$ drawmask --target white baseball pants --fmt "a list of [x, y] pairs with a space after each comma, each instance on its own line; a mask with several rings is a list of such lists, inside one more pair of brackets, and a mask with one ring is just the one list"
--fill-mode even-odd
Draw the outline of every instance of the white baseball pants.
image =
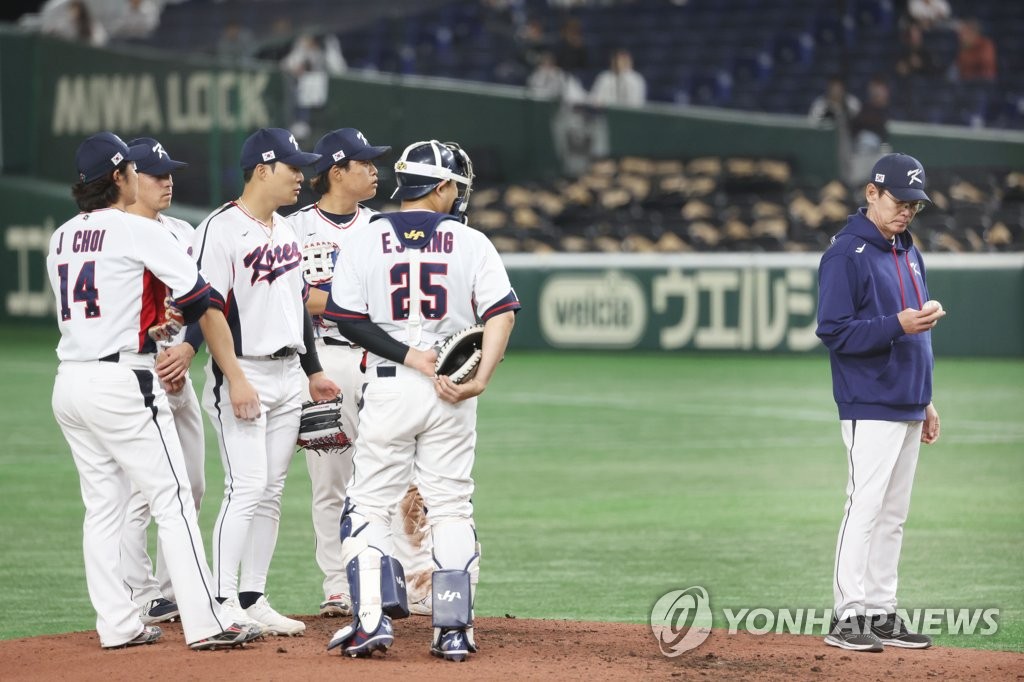
[[[131, 591], [133, 600], [139, 607], [145, 607], [152, 600], [163, 597], [174, 601], [175, 595], [162, 553], [157, 552], [155, 576], [148, 552], [147, 530], [152, 516], [145, 498], [138, 490], [134, 490], [128, 506], [122, 540], [121, 559], [126, 583]], [[167, 396], [181, 447], [197, 516], [205, 490], [205, 436], [200, 405], [191, 378], [187, 376], [185, 384], [181, 391]]]
[[306, 381], [297, 356], [278, 359], [255, 359], [240, 357], [239, 362], [246, 376], [260, 396], [262, 412], [258, 420], [248, 421], [235, 419], [230, 401], [228, 382], [220, 371], [214, 371], [212, 359], [207, 363], [203, 402], [217, 436], [224, 472], [224, 496], [214, 528], [212, 542], [214, 584], [217, 597], [230, 598], [243, 591], [265, 592], [267, 577], [278, 537], [281, 502], [286, 476], [295, 449], [298, 434], [303, 385]]
[[152, 369], [153, 356], [121, 353], [119, 362], [61, 362], [51, 398], [54, 414], [71, 449], [80, 477], [81, 494], [85, 507], [83, 538], [86, 578], [91, 601], [97, 613], [97, 630], [102, 646], [118, 646], [137, 636], [143, 629], [139, 611], [124, 582], [119, 557], [126, 510], [133, 486], [143, 494], [158, 525], [158, 538], [177, 597], [187, 643], [214, 635], [231, 624], [220, 622], [188, 480], [188, 476], [167, 399]]
[[835, 613], [840, 619], [855, 615], [874, 615], [882, 612], [891, 613], [896, 610], [897, 574], [903, 536], [903, 526], [908, 516], [913, 482], [921, 444], [922, 421], [898, 422], [866, 420], [842, 420], [841, 429], [848, 456], [847, 500], [837, 542], [834, 576]]
[[354, 472], [348, 491], [349, 499], [368, 524], [363, 534], [368, 543], [390, 555], [394, 553], [391, 525], [393, 511], [406, 494], [411, 482], [415, 481], [423, 498], [432, 532], [434, 557], [442, 568], [465, 569], [476, 551], [472, 498], [474, 484], [471, 474], [475, 458], [477, 398], [453, 405], [438, 399], [430, 378], [402, 366], [369, 368], [359, 433], [353, 458]]

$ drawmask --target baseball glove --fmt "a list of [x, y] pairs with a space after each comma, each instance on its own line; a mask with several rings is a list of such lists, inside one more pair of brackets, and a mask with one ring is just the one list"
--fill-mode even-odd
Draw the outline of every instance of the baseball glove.
[[148, 334], [154, 341], [161, 342], [167, 342], [174, 338], [181, 330], [185, 324], [184, 317], [182, 311], [176, 307], [174, 299], [170, 297], [166, 297], [164, 303], [165, 307], [164, 314], [164, 321], [160, 324], [152, 326], [148, 329]]
[[336, 258], [336, 248], [334, 244], [326, 242], [315, 242], [304, 246], [302, 252], [303, 272], [307, 283], [314, 286], [331, 282]]
[[297, 441], [298, 445], [308, 450], [321, 451], [334, 451], [343, 452], [351, 446], [351, 441], [343, 429], [341, 414], [342, 397], [330, 400], [324, 401], [307, 401], [302, 404], [299, 435]]
[[453, 383], [460, 384], [472, 379], [476, 374], [482, 355], [482, 346], [484, 329], [484, 325], [474, 325], [458, 332], [448, 337], [437, 350], [437, 358], [435, 364], [435, 375], [447, 375]]

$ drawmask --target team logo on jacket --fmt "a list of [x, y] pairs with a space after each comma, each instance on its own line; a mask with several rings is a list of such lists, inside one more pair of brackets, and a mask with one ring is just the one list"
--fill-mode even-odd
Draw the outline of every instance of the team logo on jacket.
[[252, 269], [251, 286], [260, 281], [264, 281], [271, 284], [279, 277], [300, 266], [302, 261], [302, 253], [299, 246], [295, 241], [290, 244], [273, 246], [265, 244], [255, 249], [244, 257], [243, 262], [245, 267]]
[[922, 276], [918, 263], [915, 261], [911, 261], [909, 264], [911, 268], [919, 278]]

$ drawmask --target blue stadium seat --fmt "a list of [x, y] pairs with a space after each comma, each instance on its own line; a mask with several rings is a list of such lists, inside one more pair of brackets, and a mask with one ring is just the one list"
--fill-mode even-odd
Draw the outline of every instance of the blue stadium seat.
[[782, 33], [775, 37], [772, 49], [772, 54], [775, 61], [784, 64], [791, 64], [806, 65], [810, 63], [813, 57], [814, 49], [814, 41], [812, 36], [804, 31], [799, 33]]
[[853, 7], [853, 16], [858, 26], [873, 31], [888, 31], [893, 28], [894, 20], [894, 11], [891, 0], [856, 0]]

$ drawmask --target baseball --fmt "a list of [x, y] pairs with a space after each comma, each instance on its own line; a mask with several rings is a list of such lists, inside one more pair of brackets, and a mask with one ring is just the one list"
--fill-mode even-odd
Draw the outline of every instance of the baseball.
[[922, 311], [929, 311], [935, 309], [943, 310], [942, 306], [940, 302], [936, 300], [929, 300], [922, 306]]

